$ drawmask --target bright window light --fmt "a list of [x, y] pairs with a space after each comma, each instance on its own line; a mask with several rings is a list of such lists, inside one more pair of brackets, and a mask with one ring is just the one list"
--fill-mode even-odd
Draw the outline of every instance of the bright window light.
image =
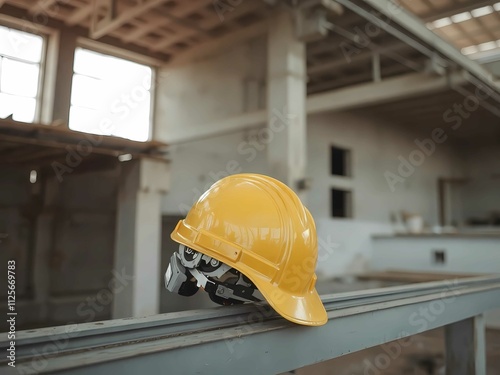
[[13, 120], [25, 122], [33, 122], [35, 119], [36, 110], [38, 103], [39, 87], [44, 39], [40, 36], [1, 26], [0, 27], [0, 118], [5, 118], [12, 116]]
[[469, 46], [461, 49], [462, 54], [467, 55], [473, 54], [478, 52], [479, 51], [477, 47], [478, 46], [472, 45], [474, 46]]
[[477, 48], [478, 46], [479, 51], [486, 51], [491, 50], [497, 48], [497, 44], [496, 41], [491, 41], [489, 42], [483, 43], [478, 45]]
[[491, 6], [483, 6], [485, 7], [478, 8], [474, 10], [471, 11], [472, 15], [476, 18], [477, 18], [493, 13], [493, 7]]
[[453, 23], [451, 19], [452, 18], [447, 17], [445, 18], [439, 19], [433, 22], [432, 24], [434, 28], [440, 28], [448, 26], [452, 24]]
[[149, 139], [150, 124], [152, 68], [148, 66], [81, 48], [77, 48], [75, 56], [69, 127], [74, 130], [97, 134], [112, 135], [139, 141], [145, 141]]
[[455, 15], [451, 17], [451, 19], [454, 23], [458, 23], [466, 21], [471, 19], [472, 17], [470, 13], [468, 12], [464, 12]]

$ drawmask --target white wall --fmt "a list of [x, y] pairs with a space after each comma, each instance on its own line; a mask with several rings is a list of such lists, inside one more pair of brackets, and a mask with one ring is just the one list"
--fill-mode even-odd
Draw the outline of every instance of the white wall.
[[267, 173], [266, 152], [265, 145], [256, 136], [257, 130], [239, 132], [192, 142], [171, 146], [169, 155], [171, 162], [171, 171], [172, 175], [169, 193], [165, 195], [162, 207], [164, 213], [170, 215], [181, 214], [185, 215], [193, 203], [216, 181], [230, 174], [243, 173]]
[[[319, 262], [318, 271], [326, 275], [359, 272], [369, 266], [372, 252], [371, 235], [375, 233], [384, 233], [391, 232], [393, 228], [390, 222], [391, 213], [403, 210], [421, 214], [430, 226], [438, 223], [437, 178], [442, 176], [451, 177], [460, 175], [460, 169], [450, 141], [437, 145], [434, 153], [426, 158], [404, 182], [396, 184], [392, 192], [384, 175], [387, 171], [397, 174], [400, 155], [407, 159], [416, 148], [415, 139], [422, 140], [429, 137], [429, 133], [402, 129], [396, 124], [385, 123], [373, 118], [367, 118], [351, 113], [338, 113], [311, 117], [308, 121], [308, 176], [313, 179], [312, 188], [308, 196], [308, 205], [317, 223], [319, 237], [337, 244], [332, 249], [332, 255]], [[353, 191], [353, 219], [331, 219], [330, 214], [330, 190], [333, 186]], [[351, 150], [352, 162], [352, 177], [330, 177], [330, 145], [334, 145]]]
[[155, 113], [156, 124], [154, 132], [155, 139], [169, 143], [172, 139], [177, 139], [192, 127], [198, 127], [244, 113], [262, 109], [265, 104], [265, 90], [264, 86], [266, 77], [267, 54], [266, 50], [267, 46], [265, 38], [257, 38], [232, 48], [225, 53], [183, 66], [171, 68], [167, 67], [159, 72], [158, 77], [156, 115]]

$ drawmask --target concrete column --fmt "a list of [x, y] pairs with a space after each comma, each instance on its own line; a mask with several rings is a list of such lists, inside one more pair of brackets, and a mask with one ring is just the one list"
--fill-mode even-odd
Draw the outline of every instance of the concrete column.
[[116, 318], [133, 317], [151, 315], [159, 313], [159, 304], [160, 288], [163, 284], [160, 267], [161, 233], [161, 199], [163, 194], [167, 192], [169, 184], [169, 173], [167, 161], [148, 159], [138, 159], [123, 164], [122, 175], [118, 197], [117, 220], [117, 228], [115, 245], [114, 276], [113, 288], [114, 295], [112, 317]]
[[449, 325], [445, 327], [446, 359], [446, 375], [473, 375], [486, 374], [485, 332], [484, 317], [481, 315]]
[[268, 144], [268, 158], [271, 175], [287, 184], [297, 192], [297, 182], [305, 177], [306, 159], [306, 144], [307, 140], [306, 127], [306, 55], [305, 44], [296, 38], [293, 21], [291, 14], [284, 12], [272, 18], [268, 38], [268, 90], [267, 94], [268, 114], [268, 132], [273, 141]]

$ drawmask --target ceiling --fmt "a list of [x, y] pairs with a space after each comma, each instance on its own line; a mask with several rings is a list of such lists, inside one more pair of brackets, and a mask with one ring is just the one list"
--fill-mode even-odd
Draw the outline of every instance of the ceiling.
[[473, 56], [479, 53], [494, 50], [500, 54], [500, 0], [400, 0], [399, 2], [417, 16], [427, 23], [427, 26], [437, 34], [449, 41], [465, 54]]
[[199, 47], [203, 43], [221, 38], [241, 29], [257, 24], [267, 18], [269, 7], [264, 1], [240, 1], [239, 5], [231, 6], [234, 2], [207, 0], [87, 0], [1, 0], [0, 5], [4, 3], [10, 6], [24, 10], [28, 14], [22, 18], [39, 22], [49, 19], [56, 20], [69, 27], [79, 26], [89, 30], [90, 38], [99, 39], [104, 37], [113, 38], [129, 46], [138, 46], [154, 56], [166, 61], [175, 56]]
[[[98, 0], [99, 8], [95, 8], [91, 0], [4, 0], [8, 7], [19, 9], [34, 20], [42, 20], [44, 15], [64, 26], [81, 28], [86, 34], [97, 39], [111, 38], [127, 47], [139, 47], [148, 54], [169, 62], [198, 49], [248, 31], [254, 31], [247, 36], [265, 34], [274, 1], [268, 0], [237, 1], [191, 0]], [[331, 29], [327, 36], [307, 43], [308, 93], [314, 94], [363, 83], [368, 83], [404, 74], [419, 72], [433, 72], [428, 56], [379, 28], [364, 41], [368, 32], [373, 25], [357, 14], [344, 8], [340, 15], [330, 14]], [[460, 49], [500, 39], [500, 15], [496, 8], [499, 0], [398, 0], [402, 5], [419, 17], [435, 32], [452, 43]], [[451, 89], [433, 97], [418, 98], [366, 109], [366, 113], [384, 117], [396, 122], [419, 126], [429, 123], [441, 123], [444, 110], [455, 103], [463, 100], [463, 96]], [[473, 116], [481, 123], [499, 123], [497, 118], [481, 107]], [[452, 24], [437, 28], [434, 23], [449, 16]], [[455, 15], [470, 11], [471, 18], [460, 22]], [[482, 16], [476, 10], [490, 6], [493, 11]], [[471, 129], [474, 134], [478, 134], [479, 125]], [[362, 0], [353, 0], [359, 5], [366, 6]], [[108, 6], [112, 3], [118, 4], [114, 10]], [[448, 69], [455, 69], [451, 61]]]

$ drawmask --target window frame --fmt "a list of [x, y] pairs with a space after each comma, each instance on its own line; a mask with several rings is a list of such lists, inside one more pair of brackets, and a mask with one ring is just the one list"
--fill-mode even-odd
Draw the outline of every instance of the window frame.
[[[1, 26], [41, 37], [43, 41], [40, 62], [38, 63], [27, 62], [31, 64], [37, 64], [39, 67], [39, 75], [38, 79], [37, 92], [34, 98], [36, 102], [34, 118], [31, 123], [35, 124], [40, 122], [47, 117], [46, 112], [49, 104], [46, 101], [48, 94], [46, 87], [48, 83], [47, 75], [47, 66], [50, 61], [49, 52], [58, 34], [56, 30], [23, 20], [17, 19], [6, 15], [0, 14], [0, 26]], [[2, 55], [2, 57], [21, 62], [25, 62], [19, 59]]]
[[[155, 111], [157, 102], [157, 83], [158, 71], [163, 63], [159, 60], [117, 47], [86, 38], [78, 36], [74, 54], [76, 54], [76, 49], [80, 48], [106, 55], [126, 60], [143, 65], [147, 65], [151, 70], [152, 74], [151, 75], [150, 104], [148, 131], [148, 138], [145, 142], [151, 141], [154, 137], [156, 113]], [[113, 137], [122, 138], [118, 136], [112, 135]], [[73, 69], [73, 78], [75, 74]]]

